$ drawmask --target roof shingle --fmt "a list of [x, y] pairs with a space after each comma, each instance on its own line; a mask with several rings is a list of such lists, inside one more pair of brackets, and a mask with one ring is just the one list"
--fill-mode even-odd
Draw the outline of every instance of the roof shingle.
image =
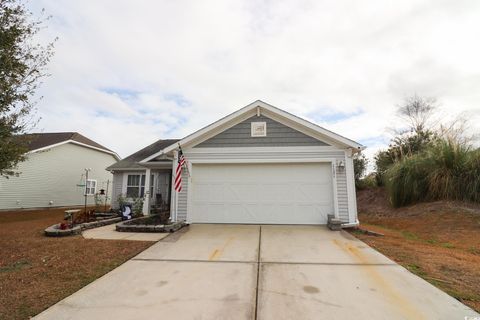
[[108, 167], [107, 170], [122, 169], [131, 169], [140, 168], [145, 169], [145, 167], [139, 165], [138, 162], [165, 148], [175, 143], [180, 139], [161, 139], [148, 146], [134, 153], [120, 161]]
[[110, 152], [115, 152], [111, 150], [82, 135], [76, 132], [56, 132], [52, 133], [34, 133], [22, 135], [22, 137], [25, 137], [28, 142], [27, 146], [29, 151], [37, 150], [38, 149], [66, 141], [71, 140], [81, 143]]

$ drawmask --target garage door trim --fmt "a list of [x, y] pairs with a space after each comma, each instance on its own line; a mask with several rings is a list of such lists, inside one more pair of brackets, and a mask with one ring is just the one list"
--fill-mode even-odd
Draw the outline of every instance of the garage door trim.
[[[337, 219], [339, 217], [338, 210], [337, 185], [336, 176], [336, 159], [332, 158], [301, 158], [297, 159], [193, 159], [187, 163], [189, 175], [188, 179], [189, 187], [187, 193], [187, 223], [192, 223], [192, 194], [194, 187], [192, 180], [195, 176], [193, 165], [196, 164], [251, 164], [286, 163], [284, 164], [293, 163], [291, 164], [300, 163], [330, 163], [332, 172], [332, 183], [334, 215]], [[176, 197], [176, 202], [178, 201], [178, 197]]]

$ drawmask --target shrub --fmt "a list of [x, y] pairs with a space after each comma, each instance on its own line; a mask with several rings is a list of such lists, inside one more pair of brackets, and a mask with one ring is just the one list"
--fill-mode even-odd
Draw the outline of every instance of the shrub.
[[417, 131], [413, 131], [402, 134], [392, 139], [388, 149], [379, 151], [375, 156], [375, 164], [377, 184], [381, 186], [385, 184], [384, 177], [387, 170], [395, 163], [403, 159], [420, 153], [436, 142], [438, 139], [437, 135], [432, 131], [428, 130], [419, 130]]
[[95, 207], [95, 212], [101, 212], [101, 207], [104, 203], [102, 199], [102, 198], [99, 193], [95, 193], [94, 197]]
[[142, 198], [135, 198], [134, 197], [133, 202], [132, 210], [135, 216], [143, 215], [142, 214], [143, 210], [144, 199]]
[[357, 190], [361, 190], [369, 188], [373, 188], [377, 187], [376, 175], [375, 173], [371, 173], [363, 178], [358, 180], [358, 182], [356, 182], [356, 186]]
[[441, 200], [463, 200], [480, 202], [480, 149], [473, 150], [467, 145], [452, 140], [442, 139], [433, 143], [422, 152], [402, 159], [391, 166], [385, 173], [385, 181], [392, 206], [398, 207], [422, 201]]
[[355, 182], [355, 183], [358, 189], [358, 186], [360, 179], [364, 176], [367, 169], [368, 164], [368, 160], [363, 153], [356, 153], [353, 157], [354, 174]]
[[117, 198], [117, 203], [120, 208], [124, 205], [127, 204], [127, 200], [124, 194], [119, 194]]

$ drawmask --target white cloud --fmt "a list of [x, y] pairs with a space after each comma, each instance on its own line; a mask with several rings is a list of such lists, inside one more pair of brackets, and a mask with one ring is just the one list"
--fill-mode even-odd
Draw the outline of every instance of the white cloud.
[[[468, 111], [479, 123], [480, 83], [480, 42], [480, 20], [477, 15], [480, 5], [479, 1], [405, 1], [394, 3], [382, 1], [169, 1], [66, 1], [40, 0], [30, 4], [35, 13], [43, 6], [52, 17], [42, 35], [44, 39], [59, 38], [49, 70], [52, 74], [41, 89], [44, 98], [38, 106], [42, 119], [38, 127], [46, 131], [78, 131], [125, 156], [160, 138], [181, 137], [257, 99], [263, 100], [297, 115], [315, 120], [325, 127], [353, 139], [370, 142], [368, 155], [382, 147], [387, 134], [384, 128], [393, 125], [395, 105], [413, 93], [438, 97], [446, 114]], [[321, 122], [322, 115], [344, 114], [352, 116]]]

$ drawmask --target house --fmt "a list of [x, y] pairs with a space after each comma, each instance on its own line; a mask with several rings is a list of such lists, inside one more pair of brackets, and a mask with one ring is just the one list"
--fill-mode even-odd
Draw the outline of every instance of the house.
[[[129, 199], [144, 197], [144, 214], [148, 214], [151, 207], [161, 201], [170, 206], [171, 217], [173, 221], [184, 220], [189, 223], [287, 224], [327, 224], [327, 214], [333, 214], [347, 226], [358, 225], [356, 204], [352, 155], [365, 148], [360, 144], [261, 101], [257, 101], [179, 140], [160, 140], [107, 168], [113, 173], [113, 201], [121, 194]], [[180, 146], [187, 161], [182, 173], [182, 190], [176, 193], [173, 185], [179, 154]]]
[[[120, 160], [119, 156], [111, 150], [95, 142], [76, 132], [62, 132], [58, 133], [36, 133], [27, 135], [27, 140], [29, 141], [27, 159], [18, 165], [17, 171], [21, 173], [18, 177], [13, 175], [7, 179], [0, 177], [0, 209], [14, 209], [55, 207], [83, 205], [85, 200], [85, 192], [87, 196], [88, 205], [95, 205], [95, 196], [101, 188], [106, 190], [109, 184], [109, 194], [111, 194], [112, 176], [105, 168]], [[86, 180], [86, 171], [88, 167], [88, 180]]]

